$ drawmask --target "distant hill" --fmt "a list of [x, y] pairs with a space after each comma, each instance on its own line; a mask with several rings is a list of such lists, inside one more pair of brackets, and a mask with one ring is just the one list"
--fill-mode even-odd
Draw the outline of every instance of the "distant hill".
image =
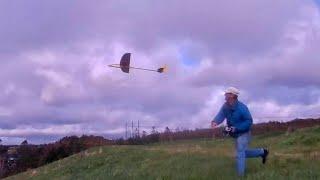
[[92, 147], [108, 145], [113, 144], [113, 141], [104, 138], [100, 136], [90, 136], [84, 135], [80, 137], [74, 136], [69, 136], [65, 137], [54, 143], [38, 145], [33, 145], [29, 144], [26, 140], [22, 142], [20, 146], [0, 146], [0, 177], [4, 177], [25, 171], [31, 168], [35, 168], [69, 156]]
[[[179, 140], [202, 139], [225, 138], [223, 132], [223, 128], [213, 129], [206, 129], [186, 130], [172, 131], [167, 127], [164, 132], [160, 133], [154, 130], [150, 135], [143, 134], [143, 136], [137, 136], [133, 138], [126, 139], [120, 139], [113, 141], [100, 136], [90, 136], [84, 135], [80, 137], [74, 136], [67, 136], [54, 143], [38, 145], [30, 145], [26, 140], [19, 146], [10, 147], [16, 149], [17, 153], [18, 154], [8, 155], [9, 150], [8, 146], [0, 146], [0, 177], [4, 177], [24, 171], [31, 168], [35, 168], [58, 160], [93, 147], [111, 145], [146, 145], [154, 143], [160, 143], [173, 142]], [[271, 122], [256, 124], [253, 125], [252, 130], [252, 135], [263, 135], [285, 133], [290, 134], [302, 128], [311, 127], [320, 125], [320, 119], [296, 119], [291, 121], [282, 123], [278, 122]], [[8, 162], [9, 157], [14, 157], [13, 161], [9, 163]]]
[[[223, 132], [223, 127], [215, 129], [209, 129], [211, 128], [203, 129], [187, 130], [183, 130], [175, 131], [171, 130], [167, 127], [164, 132], [160, 133], [155, 131], [151, 134], [145, 136], [139, 137], [130, 138], [126, 141], [122, 140], [119, 140], [115, 143], [120, 144], [128, 144], [126, 145], [135, 144], [145, 144], [159, 142], [179, 140], [209, 138], [222, 138], [226, 135]], [[279, 122], [273, 121], [264, 123], [254, 124], [252, 127], [252, 135], [259, 135], [277, 132], [292, 132], [298, 129], [320, 125], [320, 118], [316, 119], [297, 119], [287, 122]]]
[[[226, 138], [218, 138], [187, 140], [164, 142], [146, 145], [118, 146], [109, 146], [97, 147], [86, 150], [74, 155], [39, 168], [29, 170], [21, 174], [6, 179], [102, 179], [237, 179], [235, 168], [234, 147], [233, 139], [224, 137]], [[311, 128], [297, 129], [291, 133], [271, 131], [265, 134], [254, 136], [250, 147], [268, 147], [271, 151], [266, 165], [262, 165], [261, 159], [248, 159], [247, 164], [246, 179], [320, 179], [320, 126], [316, 126]], [[295, 121], [288, 124], [300, 126], [301, 121]]]

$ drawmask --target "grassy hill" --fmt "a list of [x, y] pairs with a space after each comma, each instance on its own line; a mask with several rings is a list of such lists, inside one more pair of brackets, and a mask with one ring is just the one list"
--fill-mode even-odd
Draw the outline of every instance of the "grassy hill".
[[[224, 139], [214, 139], [188, 140], [140, 146], [111, 146], [97, 147], [66, 158], [36, 169], [32, 169], [26, 172], [6, 179], [198, 179], [236, 179], [234, 147], [233, 140], [229, 138]], [[253, 137], [251, 147], [268, 147], [270, 150], [270, 155], [266, 165], [262, 165], [261, 159], [249, 159], [247, 165], [247, 173], [244, 179], [320, 179], [320, 126], [298, 130], [290, 134], [279, 133]]]

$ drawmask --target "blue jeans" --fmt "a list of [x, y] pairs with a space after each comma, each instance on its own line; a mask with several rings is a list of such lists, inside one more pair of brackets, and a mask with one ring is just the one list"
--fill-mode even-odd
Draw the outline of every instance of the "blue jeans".
[[236, 146], [236, 150], [237, 156], [236, 154], [237, 166], [237, 172], [239, 176], [243, 176], [245, 171], [246, 158], [260, 157], [264, 154], [264, 150], [261, 148], [252, 149], [248, 149], [248, 146], [251, 139], [251, 135], [250, 132], [247, 132], [236, 138], [235, 142]]

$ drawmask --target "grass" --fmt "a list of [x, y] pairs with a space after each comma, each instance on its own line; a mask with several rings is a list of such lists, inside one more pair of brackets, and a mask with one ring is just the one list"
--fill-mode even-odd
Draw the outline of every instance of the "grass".
[[[232, 139], [217, 139], [187, 140], [172, 142], [160, 143], [142, 146], [113, 146], [97, 147], [80, 153], [42, 167], [25, 172], [8, 178], [9, 179], [140, 179], [231, 179], [238, 179], [235, 171], [234, 146]], [[314, 127], [300, 130], [288, 135], [278, 133], [253, 137], [252, 142], [250, 147], [268, 147], [270, 151], [269, 159], [266, 165], [262, 165], [260, 158], [247, 160], [246, 176], [242, 179], [320, 179], [320, 127]]]

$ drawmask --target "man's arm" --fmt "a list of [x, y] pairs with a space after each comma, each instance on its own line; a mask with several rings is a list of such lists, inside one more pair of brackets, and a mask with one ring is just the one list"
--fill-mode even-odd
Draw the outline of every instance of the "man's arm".
[[242, 111], [243, 115], [242, 113], [243, 117], [243, 121], [237, 125], [237, 131], [245, 131], [249, 130], [253, 122], [252, 117], [250, 113], [248, 108], [245, 106]]
[[212, 121], [212, 124], [215, 123], [215, 125], [220, 125], [218, 124], [222, 123], [225, 118], [225, 113], [224, 115], [223, 108], [225, 106], [222, 106], [219, 111], [218, 113]]

